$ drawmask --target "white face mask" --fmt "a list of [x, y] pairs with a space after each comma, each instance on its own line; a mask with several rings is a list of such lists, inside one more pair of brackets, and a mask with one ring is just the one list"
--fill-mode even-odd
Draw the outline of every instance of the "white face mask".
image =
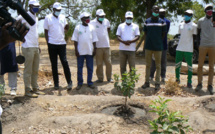
[[131, 19], [126, 19], [126, 23], [131, 24], [133, 20]]
[[56, 11], [55, 10], [54, 15], [59, 16], [61, 12], [62, 11]]

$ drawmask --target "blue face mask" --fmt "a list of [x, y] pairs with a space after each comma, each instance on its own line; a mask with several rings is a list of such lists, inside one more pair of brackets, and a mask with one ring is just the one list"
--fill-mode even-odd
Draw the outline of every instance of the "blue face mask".
[[34, 7], [33, 6], [32, 11], [35, 13], [39, 12], [39, 7]]
[[102, 22], [103, 20], [104, 22], [104, 18], [99, 18], [98, 20]]
[[62, 11], [56, 11], [53, 13], [57, 16], [59, 16], [61, 12]]
[[192, 16], [184, 15], [184, 20], [187, 21], [191, 20]]
[[129, 24], [131, 24], [133, 20], [131, 19], [126, 19], [126, 23]]
[[159, 15], [159, 13], [152, 12], [154, 13], [151, 14], [155, 17], [158, 17]]

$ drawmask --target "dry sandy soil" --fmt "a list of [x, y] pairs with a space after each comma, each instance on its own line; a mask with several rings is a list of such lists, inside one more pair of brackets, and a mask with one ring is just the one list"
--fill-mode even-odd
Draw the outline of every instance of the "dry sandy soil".
[[[53, 85], [49, 58], [47, 48], [45, 44], [44, 39], [40, 39], [40, 44], [42, 51], [41, 56], [39, 78], [40, 89], [47, 94], [34, 99], [24, 97], [23, 72], [23, 65], [19, 65], [18, 89], [16, 98], [9, 95], [9, 89], [7, 85], [6, 95], [2, 99], [2, 103], [4, 110], [2, 117], [3, 127], [3, 134], [86, 134], [138, 134], [147, 134], [151, 132], [150, 127], [147, 120], [151, 120], [156, 118], [155, 114], [147, 112], [150, 110], [149, 106], [152, 100], [156, 99], [160, 96], [171, 99], [173, 100], [168, 103], [168, 108], [172, 111], [180, 110], [184, 115], [189, 117], [189, 123], [192, 127], [194, 131], [190, 133], [199, 134], [211, 134], [215, 133], [215, 111], [211, 108], [215, 108], [215, 96], [210, 96], [206, 89], [207, 85], [207, 76], [204, 75], [203, 90], [197, 93], [192, 89], [187, 89], [186, 86], [187, 75], [181, 75], [181, 83], [172, 94], [168, 94], [165, 92], [166, 86], [162, 84], [162, 89], [156, 93], [153, 88], [155, 86], [151, 83], [151, 88], [144, 90], [139, 87], [144, 83], [145, 67], [145, 59], [137, 54], [136, 63], [136, 67], [140, 75], [140, 79], [136, 86], [135, 93], [128, 101], [130, 105], [138, 107], [141, 109], [140, 115], [128, 118], [124, 118], [112, 115], [111, 112], [104, 112], [104, 109], [111, 106], [117, 106], [124, 103], [124, 99], [121, 93], [114, 88], [114, 84], [105, 82], [100, 84], [95, 83], [96, 89], [93, 90], [84, 85], [80, 91], [76, 91], [75, 88], [77, 85], [77, 69], [76, 58], [74, 54], [74, 47], [70, 42], [67, 48], [67, 56], [72, 74], [72, 79], [75, 87], [69, 93], [66, 89], [66, 82], [60, 62], [59, 63], [59, 73], [61, 90], [57, 91], [53, 89]], [[118, 42], [111, 41], [113, 74], [119, 74]], [[167, 78], [171, 86], [171, 80], [175, 79], [174, 70], [174, 58], [169, 56], [168, 55]], [[94, 66], [93, 81], [97, 80], [96, 73], [95, 75], [96, 66], [94, 62]], [[193, 76], [193, 86], [195, 87], [197, 83], [197, 76]], [[86, 66], [84, 69], [84, 80], [86, 84], [87, 75]]]

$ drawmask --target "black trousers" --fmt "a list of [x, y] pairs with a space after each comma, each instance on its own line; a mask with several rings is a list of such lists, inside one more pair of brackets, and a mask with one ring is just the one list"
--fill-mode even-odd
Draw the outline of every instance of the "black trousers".
[[0, 134], [2, 134], [2, 123], [0, 119]]
[[58, 54], [60, 59], [60, 60], [62, 64], [64, 70], [64, 74], [68, 84], [73, 81], [71, 79], [71, 74], [67, 59], [66, 54], [66, 44], [58, 45], [50, 44], [49, 42], [48, 47], [49, 56], [52, 68], [52, 71], [54, 83], [55, 86], [59, 86], [58, 68]]

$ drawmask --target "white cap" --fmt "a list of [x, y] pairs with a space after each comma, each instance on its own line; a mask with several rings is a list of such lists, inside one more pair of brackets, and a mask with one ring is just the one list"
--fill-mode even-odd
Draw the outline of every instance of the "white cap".
[[185, 13], [192, 14], [193, 14], [193, 11], [189, 9], [185, 11]]
[[39, 1], [35, 0], [29, 0], [28, 5], [40, 6]]
[[103, 10], [104, 9], [99, 9], [96, 11], [96, 15], [101, 16], [102, 16], [106, 15]]
[[91, 15], [87, 12], [83, 12], [82, 14], [81, 12], [80, 19], [84, 17], [89, 17]]
[[213, 5], [211, 4], [207, 4], [205, 7], [205, 9], [209, 7], [212, 7], [213, 9]]
[[133, 13], [131, 11], [127, 11], [125, 15], [125, 18], [129, 18], [127, 17], [133, 18]]
[[166, 10], [162, 8], [158, 10], [160, 11], [158, 12], [166, 12]]
[[62, 8], [60, 3], [59, 2], [55, 2], [53, 6], [53, 8], [58, 9], [56, 10], [61, 10]]

